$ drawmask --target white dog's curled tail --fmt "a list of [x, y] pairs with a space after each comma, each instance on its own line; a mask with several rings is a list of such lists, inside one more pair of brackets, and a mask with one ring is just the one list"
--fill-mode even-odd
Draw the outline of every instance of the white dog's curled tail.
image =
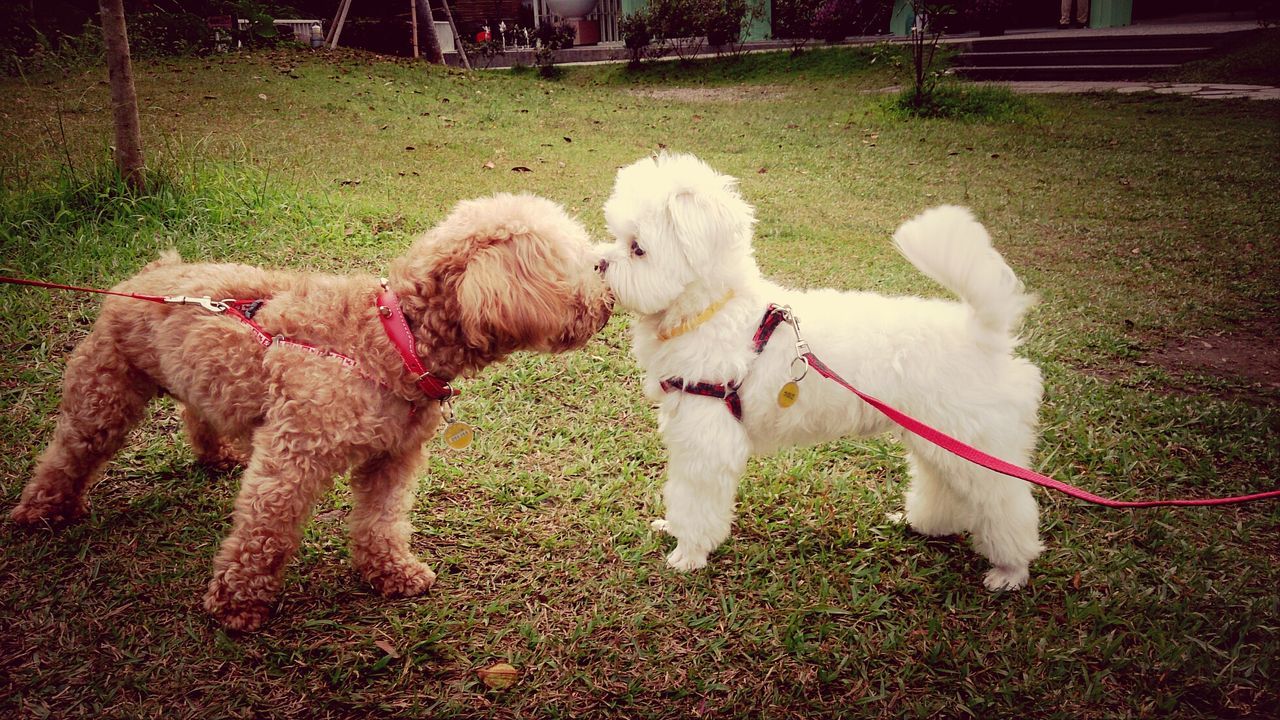
[[979, 325], [1006, 341], [1013, 337], [1022, 315], [1036, 301], [1035, 297], [1026, 293], [1023, 284], [992, 245], [988, 233], [968, 209], [956, 206], [940, 206], [926, 211], [903, 224], [894, 235], [895, 246], [916, 268], [957, 295], [971, 308]]

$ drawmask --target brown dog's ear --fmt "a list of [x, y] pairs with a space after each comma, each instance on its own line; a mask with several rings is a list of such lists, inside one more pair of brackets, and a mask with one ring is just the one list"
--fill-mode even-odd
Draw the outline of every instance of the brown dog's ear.
[[544, 246], [533, 235], [517, 235], [479, 251], [468, 261], [457, 289], [461, 326], [469, 344], [475, 347], [505, 352], [514, 349], [541, 349], [548, 346], [559, 329], [567, 323], [572, 299], [565, 283], [557, 280], [560, 276]]

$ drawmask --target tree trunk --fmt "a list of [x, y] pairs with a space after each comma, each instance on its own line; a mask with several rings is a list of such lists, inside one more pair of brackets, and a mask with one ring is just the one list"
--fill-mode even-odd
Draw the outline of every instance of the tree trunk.
[[419, 32], [424, 57], [430, 62], [437, 64], [444, 64], [444, 59], [441, 47], [435, 32], [434, 20], [430, 6], [429, 0], [416, 0], [418, 10]]
[[122, 0], [99, 0], [100, 17], [102, 23], [114, 120], [114, 157], [118, 169], [128, 185], [135, 190], [143, 190], [144, 182], [139, 117]]

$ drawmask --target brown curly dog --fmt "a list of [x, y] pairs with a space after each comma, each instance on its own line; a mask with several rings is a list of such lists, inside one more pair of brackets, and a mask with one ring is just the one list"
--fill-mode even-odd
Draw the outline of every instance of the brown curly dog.
[[[264, 623], [313, 506], [340, 473], [350, 470], [354, 505], [350, 519], [353, 564], [370, 585], [389, 596], [412, 596], [428, 590], [436, 575], [411, 553], [409, 514], [422, 447], [442, 422], [442, 403], [427, 398], [381, 324], [375, 298], [381, 289], [376, 277], [287, 273], [234, 264], [185, 264], [172, 252], [114, 289], [133, 293], [265, 300], [252, 319], [269, 332], [356, 360], [356, 368], [287, 343], [265, 346], [242, 321], [195, 306], [160, 304], [108, 297], [93, 330], [68, 359], [56, 432], [10, 517], [25, 525], [75, 520], [86, 513], [84, 493], [104, 463], [117, 452], [151, 400], [166, 392], [181, 402], [190, 440], [200, 461], [214, 466], [247, 463], [234, 509], [232, 530], [217, 553], [204, 607], [229, 629], [250, 630]], [[502, 195], [460, 203], [441, 224], [418, 239], [390, 268], [389, 289], [398, 295], [422, 365], [442, 382], [470, 375], [518, 350], [560, 352], [583, 346], [608, 320], [613, 300], [596, 272], [587, 232], [555, 203], [533, 195]]]

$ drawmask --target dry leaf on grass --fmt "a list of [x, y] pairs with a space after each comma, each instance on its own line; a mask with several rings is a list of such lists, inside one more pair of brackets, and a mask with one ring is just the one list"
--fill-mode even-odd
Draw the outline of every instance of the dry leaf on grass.
[[498, 663], [478, 671], [479, 677], [486, 686], [492, 689], [504, 689], [513, 686], [518, 678], [520, 672], [508, 663]]

